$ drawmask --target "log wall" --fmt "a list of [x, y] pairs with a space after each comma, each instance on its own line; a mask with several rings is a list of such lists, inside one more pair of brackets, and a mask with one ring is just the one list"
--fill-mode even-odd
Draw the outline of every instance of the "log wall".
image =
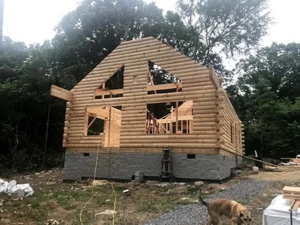
[[243, 133], [243, 126], [236, 113], [228, 97], [226, 92], [222, 89], [219, 89], [219, 95], [223, 97], [223, 100], [219, 102], [222, 107], [220, 110], [220, 114], [223, 115], [220, 119], [222, 125], [220, 129], [221, 134], [221, 138], [224, 140], [221, 144], [221, 148], [229, 151], [239, 155], [243, 155], [244, 151], [243, 138], [244, 134]]
[[[218, 77], [213, 70], [204, 67], [154, 38], [150, 37], [132, 41], [124, 42], [118, 47], [96, 67], [80, 82], [72, 90], [72, 101], [67, 103], [66, 118], [63, 144], [68, 150], [81, 149], [86, 152], [99, 146], [104, 147], [120, 147], [120, 151], [128, 149], [135, 149], [150, 148], [172, 147], [177, 148], [189, 148], [200, 153], [207, 149], [215, 151], [221, 147], [226, 150], [240, 152], [242, 151], [242, 132], [241, 125], [226, 94], [222, 90]], [[193, 100], [193, 113], [192, 130], [191, 134], [163, 134], [151, 135], [145, 133], [145, 121], [147, 113], [147, 104]], [[182, 81], [182, 92], [178, 92], [147, 95], [147, 77], [149, 60], [174, 75]], [[104, 134], [97, 137], [84, 136], [84, 131], [86, 124], [85, 110], [89, 107], [103, 107], [122, 106], [121, 122], [111, 121], [111, 116], [105, 121]], [[123, 66], [125, 66], [124, 75], [123, 97], [99, 99], [95, 99], [95, 89], [99, 87]], [[235, 125], [236, 131], [240, 132], [240, 136], [235, 136], [233, 144], [229, 138], [231, 122]]]

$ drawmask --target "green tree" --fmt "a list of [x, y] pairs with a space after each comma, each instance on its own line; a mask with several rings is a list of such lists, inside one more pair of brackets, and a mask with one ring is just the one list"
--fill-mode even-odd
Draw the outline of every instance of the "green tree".
[[140, 0], [117, 0], [113, 1], [109, 0], [84, 0], [76, 10], [67, 14], [58, 25], [57, 29], [57, 33], [53, 41], [55, 55], [54, 62], [54, 74], [58, 76], [73, 76], [77, 82], [82, 79], [85, 75], [101, 61], [115, 48], [123, 41], [150, 35], [159, 36], [154, 34], [160, 30], [156, 27], [165, 21], [162, 14], [162, 10], [158, 9], [154, 4], [147, 4]]
[[286, 45], [274, 43], [269, 47], [264, 48], [258, 51], [256, 55], [241, 61], [238, 66], [240, 74], [236, 88], [230, 87], [229, 92], [234, 104], [242, 109], [238, 111], [245, 125], [246, 143], [246, 149], [248, 153], [252, 153], [256, 149], [261, 150], [264, 155], [275, 157], [286, 156], [293, 156], [300, 151], [300, 145], [297, 141], [300, 131], [300, 110], [299, 106], [300, 100], [300, 67], [299, 63], [300, 57], [300, 44], [292, 43]]
[[[199, 62], [201, 62], [205, 65], [211, 64], [215, 65], [215, 61], [221, 63], [219, 56], [222, 53], [228, 56], [233, 55], [236, 53], [248, 53], [249, 50], [256, 47], [261, 39], [266, 33], [267, 27], [271, 20], [267, 8], [267, 0], [183, 0], [178, 0], [178, 6], [180, 15], [189, 29], [190, 39], [190, 47], [189, 56]], [[216, 67], [222, 73], [223, 69]]]
[[[47, 119], [47, 112], [50, 105], [54, 104], [53, 100], [49, 97], [49, 88], [52, 81], [48, 75], [50, 68], [49, 62], [47, 58], [47, 54], [49, 46], [48, 43], [28, 47], [23, 43], [15, 42], [8, 38], [4, 38], [3, 50], [0, 54], [0, 134], [0, 143], [1, 149], [0, 154], [1, 162], [7, 167], [18, 170], [33, 169], [41, 168], [45, 150], [45, 135]], [[50, 141], [48, 147], [54, 149], [46, 156], [51, 158], [55, 154], [62, 156], [61, 146], [62, 126], [57, 129], [57, 119], [63, 120], [61, 113], [64, 109], [62, 103], [59, 114], [52, 113], [50, 120], [52, 126], [49, 135]], [[57, 165], [57, 161], [47, 160], [47, 166], [52, 165]], [[54, 136], [52, 129], [56, 128], [55, 133], [61, 134], [61, 136]]]

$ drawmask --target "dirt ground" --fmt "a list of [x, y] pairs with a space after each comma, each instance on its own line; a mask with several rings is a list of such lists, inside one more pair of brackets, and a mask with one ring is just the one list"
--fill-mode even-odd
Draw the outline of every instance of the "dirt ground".
[[[194, 182], [188, 183], [160, 183], [156, 182], [136, 183], [134, 182], [122, 183], [103, 181], [97, 181], [94, 186], [84, 182], [72, 183], [66, 183], [62, 182], [62, 169], [53, 169], [55, 170], [44, 171], [40, 173], [14, 175], [7, 180], [15, 179], [19, 183], [29, 183], [35, 192], [32, 196], [21, 199], [15, 200], [3, 194], [0, 195], [0, 224], [33, 225], [57, 225], [77, 225], [109, 224], [138, 225], [165, 212], [175, 209], [181, 205], [193, 203], [197, 202], [196, 194], [198, 189]], [[280, 193], [284, 186], [299, 186], [300, 182], [300, 167], [279, 167], [275, 169], [266, 168], [266, 170], [255, 174], [248, 168], [242, 168], [241, 173], [233, 178], [221, 184], [211, 183], [204, 183], [203, 194], [211, 194], [223, 190], [242, 179], [247, 179], [247, 178], [270, 181], [270, 186], [264, 190], [261, 194], [247, 203], [253, 215], [253, 224], [257, 225], [261, 224], [263, 211], [270, 203], [273, 198]], [[127, 189], [130, 191], [128, 195], [122, 192]], [[223, 225], [228, 224], [224, 219]]]

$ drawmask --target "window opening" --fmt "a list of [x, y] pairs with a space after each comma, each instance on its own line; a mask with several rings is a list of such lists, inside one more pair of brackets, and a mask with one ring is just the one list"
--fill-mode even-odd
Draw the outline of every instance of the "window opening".
[[98, 89], [96, 89], [94, 95], [95, 95], [95, 99], [99, 99], [114, 98], [123, 97], [124, 76], [124, 74], [125, 66], [122, 66], [107, 80], [103, 83], [102, 83]]
[[154, 63], [150, 61], [148, 61], [148, 73], [147, 77], [148, 77], [147, 83], [148, 87], [148, 94], [168, 93], [173, 92], [180, 92], [182, 91], [182, 87], [181, 80], [176, 77], [172, 74], [162, 68]]
[[146, 126], [146, 134], [189, 134], [193, 132], [193, 116], [192, 112], [193, 102], [194, 101], [191, 100], [183, 102], [184, 101], [162, 103], [150, 104], [147, 105]]

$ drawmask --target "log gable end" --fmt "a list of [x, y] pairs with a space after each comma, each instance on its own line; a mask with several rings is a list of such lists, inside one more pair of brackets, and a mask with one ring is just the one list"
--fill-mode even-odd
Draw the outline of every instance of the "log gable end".
[[[224, 151], [243, 155], [243, 134], [242, 125], [221, 85], [221, 80], [212, 67], [206, 68], [152, 37], [140, 39], [121, 43], [116, 49], [97, 66], [69, 92], [62, 92], [67, 103], [63, 145], [69, 150], [75, 150], [87, 152], [100, 147], [104, 153], [108, 148], [123, 152], [134, 151], [160, 151], [164, 147], [171, 147], [180, 152], [190, 152], [194, 153]], [[149, 62], [154, 63], [179, 79], [176, 83], [159, 84], [155, 85], [149, 72]], [[109, 85], [109, 79], [116, 74], [122, 81], [122, 86]], [[231, 129], [232, 123], [235, 128], [233, 134]], [[162, 94], [161, 90], [170, 90], [174, 92], [167, 91]]]

